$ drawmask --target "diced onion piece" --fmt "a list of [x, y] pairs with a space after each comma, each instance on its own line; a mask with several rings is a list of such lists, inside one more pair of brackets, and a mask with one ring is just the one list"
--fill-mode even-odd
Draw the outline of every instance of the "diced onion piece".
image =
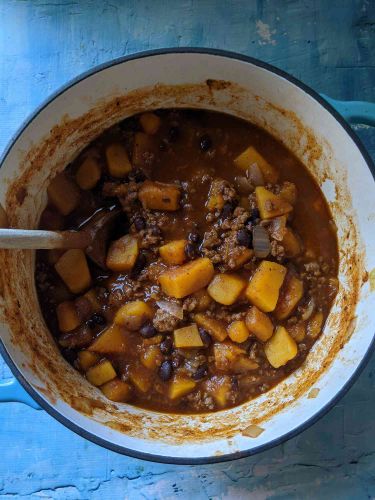
[[156, 302], [157, 306], [171, 315], [177, 318], [182, 320], [184, 316], [183, 310], [181, 306], [174, 302], [164, 301], [165, 300], [161, 300]]
[[253, 228], [253, 245], [254, 253], [255, 257], [260, 258], [265, 258], [269, 255], [271, 248], [269, 235], [267, 231], [263, 226], [258, 225]]
[[248, 178], [244, 176], [236, 176], [234, 179], [234, 183], [237, 189], [240, 194], [247, 195], [251, 194], [254, 190], [254, 186]]
[[242, 434], [248, 437], [255, 438], [257, 437], [264, 432], [264, 429], [257, 425], [250, 425], [242, 431]]
[[286, 223], [287, 217], [285, 216], [280, 216], [271, 220], [271, 222], [269, 226], [269, 230], [272, 237], [274, 239], [281, 242], [283, 239], [285, 235], [286, 231]]
[[257, 163], [252, 163], [246, 171], [246, 175], [250, 182], [254, 187], [258, 186], [262, 186], [265, 184], [264, 179], [262, 172]]
[[304, 321], [308, 320], [311, 316], [314, 311], [315, 307], [315, 301], [313, 297], [311, 297], [304, 311], [301, 315], [301, 319]]

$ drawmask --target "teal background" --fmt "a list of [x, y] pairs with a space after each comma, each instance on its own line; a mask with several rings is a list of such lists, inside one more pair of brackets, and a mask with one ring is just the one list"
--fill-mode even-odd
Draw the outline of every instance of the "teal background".
[[[318, 91], [337, 99], [375, 101], [375, 0], [286, 0], [228, 1], [200, 0], [151, 1], [85, 0], [80, 1], [36, 0], [0, 0], [0, 152], [24, 119], [49, 95], [72, 78], [96, 65], [116, 57], [147, 49], [189, 45], [233, 50], [259, 58], [289, 72]], [[366, 499], [375, 498], [375, 360], [373, 356], [365, 370], [348, 394], [320, 421], [292, 440], [269, 451], [235, 462], [205, 466], [179, 466], [155, 464], [121, 456], [90, 443], [69, 431], [46, 414], [19, 403], [0, 403], [0, 499], [18, 498], [71, 500], [82, 499], [198, 499]], [[375, 131], [367, 125], [353, 126], [374, 159], [375, 157]], [[10, 379], [9, 369], [0, 360], [0, 380]]]

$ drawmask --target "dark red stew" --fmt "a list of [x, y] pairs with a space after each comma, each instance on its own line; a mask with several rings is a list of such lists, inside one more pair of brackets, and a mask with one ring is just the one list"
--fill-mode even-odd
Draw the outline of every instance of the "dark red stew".
[[336, 233], [327, 204], [319, 188], [304, 166], [279, 142], [263, 130], [239, 119], [208, 111], [170, 109], [141, 114], [127, 119], [103, 133], [51, 182], [48, 189], [49, 202], [41, 217], [40, 228], [84, 230], [95, 239], [87, 249], [40, 251], [37, 256], [36, 280], [40, 303], [46, 322], [65, 358], [109, 399], [165, 412], [191, 413], [216, 411], [237, 405], [267, 391], [301, 365], [320, 334], [338, 289], [338, 253]]

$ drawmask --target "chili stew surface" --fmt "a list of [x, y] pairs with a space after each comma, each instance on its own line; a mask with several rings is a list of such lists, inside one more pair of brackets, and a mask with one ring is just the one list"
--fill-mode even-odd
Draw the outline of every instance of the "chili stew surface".
[[48, 189], [49, 202], [41, 217], [39, 228], [57, 230], [82, 230], [95, 239], [87, 249], [39, 251], [37, 255], [36, 282], [43, 315], [64, 357], [109, 399], [164, 412], [187, 413], [212, 412], [237, 405], [267, 391], [301, 365], [320, 334], [337, 292], [338, 251], [336, 233], [327, 204], [318, 186], [303, 165], [280, 143], [262, 129], [230, 116], [209, 111], [169, 109], [146, 113], [129, 118], [104, 132], [51, 182]]

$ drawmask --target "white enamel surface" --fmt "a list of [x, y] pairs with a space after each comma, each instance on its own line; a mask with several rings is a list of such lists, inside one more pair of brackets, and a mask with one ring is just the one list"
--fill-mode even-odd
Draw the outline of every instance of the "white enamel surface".
[[[369, 271], [375, 268], [375, 233], [373, 229], [375, 217], [375, 194], [374, 181], [358, 148], [334, 117], [305, 92], [283, 78], [251, 64], [221, 56], [198, 54], [166, 54], [125, 62], [99, 72], [74, 85], [42, 110], [21, 135], [8, 155], [0, 171], [0, 202], [3, 201], [8, 183], [16, 179], [19, 174], [18, 166], [31, 146], [39, 143], [64, 116], [79, 117], [103, 100], [117, 94], [125, 94], [133, 90], [161, 83], [170, 85], [202, 83], [208, 78], [235, 82], [245, 90], [241, 99], [233, 103], [229, 94], [218, 95], [214, 102], [199, 103], [188, 95], [176, 105], [212, 108], [244, 117], [266, 128], [287, 144], [300, 158], [304, 160], [304, 137], [296, 138], [298, 132], [289, 118], [280, 119], [280, 115], [263, 102], [267, 102], [295, 113], [305, 126], [309, 127], [323, 147], [325, 157], [330, 159], [331, 177], [321, 186], [329, 201], [336, 202], [335, 185], [340, 186], [345, 176], [352, 195], [352, 206], [348, 209], [356, 219], [365, 247], [365, 268]], [[55, 402], [37, 389], [45, 386], [45, 381], [23, 366], [27, 356], [9, 342], [9, 333], [5, 324], [2, 329], [2, 339], [11, 357], [22, 373], [44, 399], [48, 400], [62, 415], [83, 429], [111, 443], [139, 452], [169, 457], [191, 458], [210, 457], [256, 448], [289, 433], [310, 419], [335, 396], [350, 379], [370, 345], [375, 329], [375, 294], [370, 292], [368, 283], [361, 289], [361, 298], [357, 308], [357, 325], [354, 333], [331, 365], [314, 386], [321, 390], [315, 399], [307, 399], [307, 393], [261, 425], [265, 430], [258, 438], [252, 439], [239, 434], [231, 440], [209, 440], [210, 425], [220, 426], [220, 414], [213, 415], [207, 425], [207, 442], [181, 444], [131, 437], [101, 424], [101, 418], [95, 419], [84, 416], [59, 399]], [[260, 409], [264, 401], [277, 399], [286, 387], [298, 382], [301, 372], [297, 371], [276, 388], [252, 402], [243, 405], [241, 412], [235, 409], [225, 413], [243, 421], [244, 427]], [[34, 194], [35, 215], [25, 214], [24, 225], [34, 225], [45, 201], [46, 171], [52, 167], [57, 158], [51, 158], [44, 171], [40, 172], [32, 181], [30, 189]], [[73, 158], [67, 148], [56, 151], [58, 159], [67, 162]], [[344, 234], [343, 219], [337, 214], [336, 224], [342, 239]], [[163, 107], [171, 107], [177, 104], [172, 97], [163, 101]], [[314, 167], [317, 177], [324, 166], [316, 161]], [[168, 426], [172, 436], [174, 423], [172, 418]], [[314, 367], [315, 360], [308, 358], [307, 365]], [[336, 308], [342, 307], [342, 299], [338, 299]], [[67, 373], [75, 375], [70, 367], [66, 366]], [[314, 347], [314, 352], [319, 350], [320, 340]], [[325, 334], [334, 326], [329, 322]], [[136, 414], [143, 411], [131, 409]], [[159, 419], [155, 413], [155, 423]]]

